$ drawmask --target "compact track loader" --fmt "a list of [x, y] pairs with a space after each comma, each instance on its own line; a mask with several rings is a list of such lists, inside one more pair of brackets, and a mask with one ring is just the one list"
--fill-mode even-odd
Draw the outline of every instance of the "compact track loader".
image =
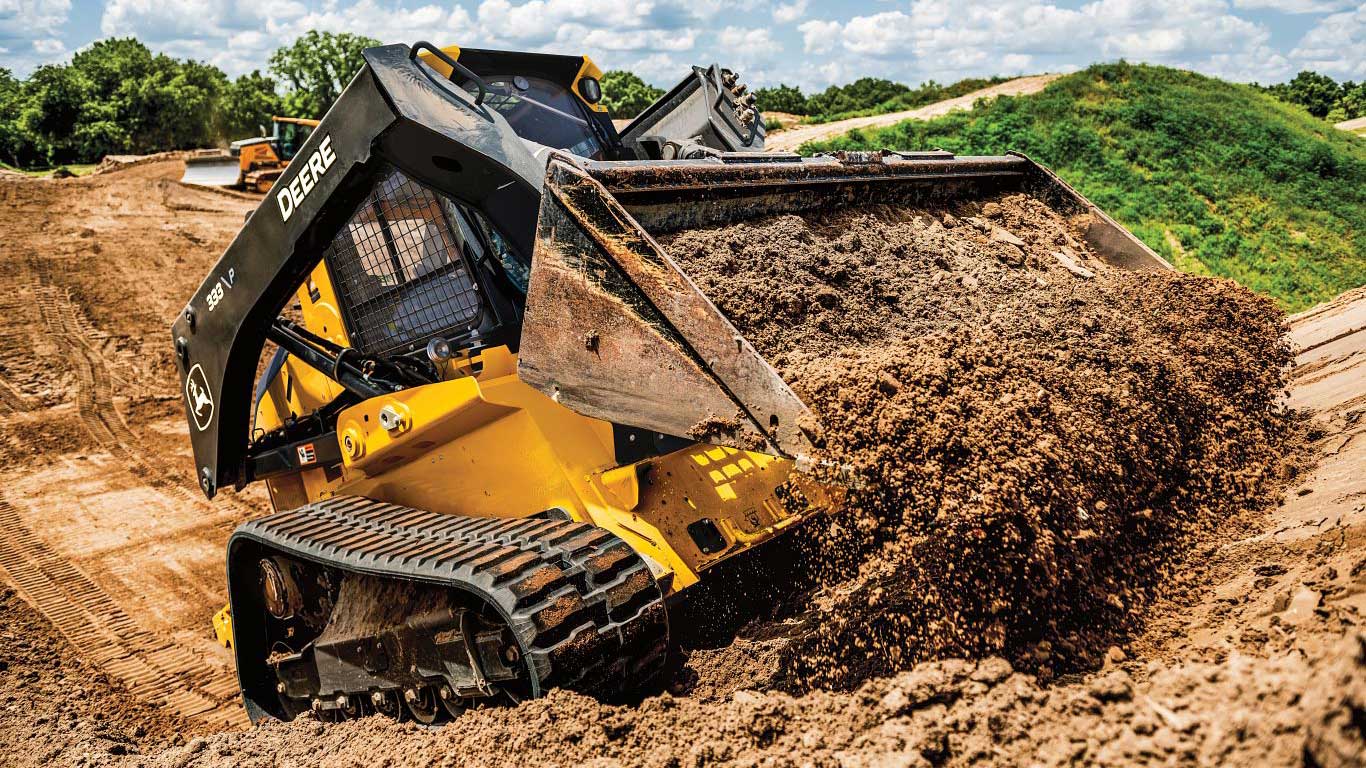
[[805, 158], [761, 152], [764, 132], [745, 87], [727, 70], [699, 68], [618, 134], [602, 106], [597, 67], [583, 57], [436, 48], [422, 43], [370, 48], [365, 63], [172, 326], [199, 480], [205, 494], [262, 480], [277, 512], [239, 526], [227, 545], [230, 633], [250, 717], [289, 718], [309, 709], [329, 718], [376, 711], [427, 723], [484, 702], [522, 700], [561, 685], [607, 697], [647, 681], [662, 668], [669, 648], [669, 604], [718, 563], [782, 533], [830, 505], [837, 495], [801, 479], [820, 425], [808, 408], [656, 242], [657, 235], [780, 212], [1023, 190], [1091, 223], [1087, 238], [1107, 259], [1132, 268], [1160, 268], [1160, 259], [1050, 173], [1020, 156], [957, 158], [943, 152]]
[[267, 192], [279, 178], [319, 121], [300, 118], [272, 117], [272, 135], [238, 140], [233, 142], [227, 151], [215, 150], [187, 157], [181, 182], [201, 186], [222, 186], [258, 192]]

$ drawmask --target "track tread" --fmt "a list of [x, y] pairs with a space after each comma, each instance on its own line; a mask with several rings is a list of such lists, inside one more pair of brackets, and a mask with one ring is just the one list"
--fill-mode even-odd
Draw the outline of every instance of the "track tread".
[[359, 497], [338, 497], [243, 523], [231, 537], [229, 552], [245, 540], [342, 570], [463, 588], [498, 606], [524, 648], [537, 696], [552, 687], [565, 687], [609, 697], [663, 669], [668, 646], [667, 616], [662, 596], [646, 562], [615, 534], [585, 523], [541, 518], [475, 518], [438, 514]]

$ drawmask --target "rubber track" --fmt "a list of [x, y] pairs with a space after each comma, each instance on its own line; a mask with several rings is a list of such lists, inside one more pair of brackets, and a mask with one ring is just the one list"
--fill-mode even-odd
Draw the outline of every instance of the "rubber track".
[[651, 678], [664, 666], [668, 643], [667, 615], [662, 595], [646, 563], [626, 543], [608, 531], [585, 523], [537, 518], [509, 519], [444, 515], [359, 497], [340, 497], [243, 523], [229, 542], [229, 552], [246, 539], [298, 557], [353, 572], [462, 588], [497, 605], [517, 636], [533, 675], [533, 692], [539, 694], [552, 687], [566, 687], [599, 696], [611, 696]]

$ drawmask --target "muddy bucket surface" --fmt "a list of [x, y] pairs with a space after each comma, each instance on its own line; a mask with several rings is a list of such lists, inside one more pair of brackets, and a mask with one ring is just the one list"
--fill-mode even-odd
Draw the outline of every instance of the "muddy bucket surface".
[[782, 155], [737, 155], [717, 161], [585, 162], [560, 157], [550, 162], [540, 214], [519, 361], [522, 379], [578, 413], [658, 433], [771, 453], [800, 461], [810, 456], [821, 427], [809, 408], [688, 274], [685, 263], [659, 244], [675, 235], [785, 214], [809, 215], [854, 208], [874, 211], [975, 200], [1008, 193], [1025, 193], [1070, 220], [1095, 255], [1114, 267], [1136, 270], [1169, 269], [1163, 260], [1064, 182], [1022, 155], [959, 158], [944, 152], [920, 153], [861, 153], [805, 159]]

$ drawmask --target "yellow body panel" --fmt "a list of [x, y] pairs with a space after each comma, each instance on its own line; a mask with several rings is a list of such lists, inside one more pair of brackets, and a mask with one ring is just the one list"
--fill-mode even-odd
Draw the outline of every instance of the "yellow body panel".
[[213, 626], [217, 642], [225, 648], [231, 648], [233, 644], [232, 618], [230, 605], [225, 605], [222, 609], [215, 614], [213, 618]]
[[584, 103], [590, 109], [596, 112], [607, 113], [607, 109], [600, 101], [596, 103], [591, 102], [586, 99], [580, 89], [580, 82], [583, 78], [588, 77], [601, 81], [603, 73], [589, 57], [584, 56], [582, 66], [576, 75], [571, 87], [574, 92]]
[[[602, 70], [588, 57], [584, 55], [582, 64], [571, 85], [571, 89], [590, 110], [604, 113], [608, 110], [600, 103], [594, 103], [587, 100], [580, 90], [579, 85], [583, 78], [588, 77], [600, 80], [602, 76]], [[417, 54], [420, 59], [438, 73], [446, 77], [450, 76], [452, 69], [448, 64], [429, 52]], [[458, 61], [461, 50], [459, 46], [443, 46], [441, 50], [452, 58]]]
[[[447, 380], [367, 400], [341, 412], [336, 425], [344, 466], [329, 479], [326, 469], [309, 469], [296, 476], [266, 480], [277, 507], [287, 508], [340, 494], [361, 495], [442, 513], [492, 517], [524, 517], [555, 510], [613, 531], [646, 557], [670, 593], [692, 585], [706, 567], [768, 539], [805, 516], [788, 511], [774, 493], [790, 473], [791, 462], [760, 454], [702, 445], [621, 467], [616, 463], [611, 424], [578, 415], [523, 383], [517, 376], [515, 358], [504, 346], [485, 350], [478, 358], [480, 373], [471, 376], [469, 364], [451, 364]], [[306, 403], [314, 407], [334, 395], [335, 384], [292, 358], [270, 387], [257, 413], [257, 428], [268, 429], [276, 422], [287, 375], [294, 379], [288, 407], [296, 413]], [[725, 538], [725, 547], [705, 553], [688, 533], [687, 526], [704, 518], [710, 520]], [[386, 408], [399, 417], [393, 429], [384, 429], [380, 416]]]

